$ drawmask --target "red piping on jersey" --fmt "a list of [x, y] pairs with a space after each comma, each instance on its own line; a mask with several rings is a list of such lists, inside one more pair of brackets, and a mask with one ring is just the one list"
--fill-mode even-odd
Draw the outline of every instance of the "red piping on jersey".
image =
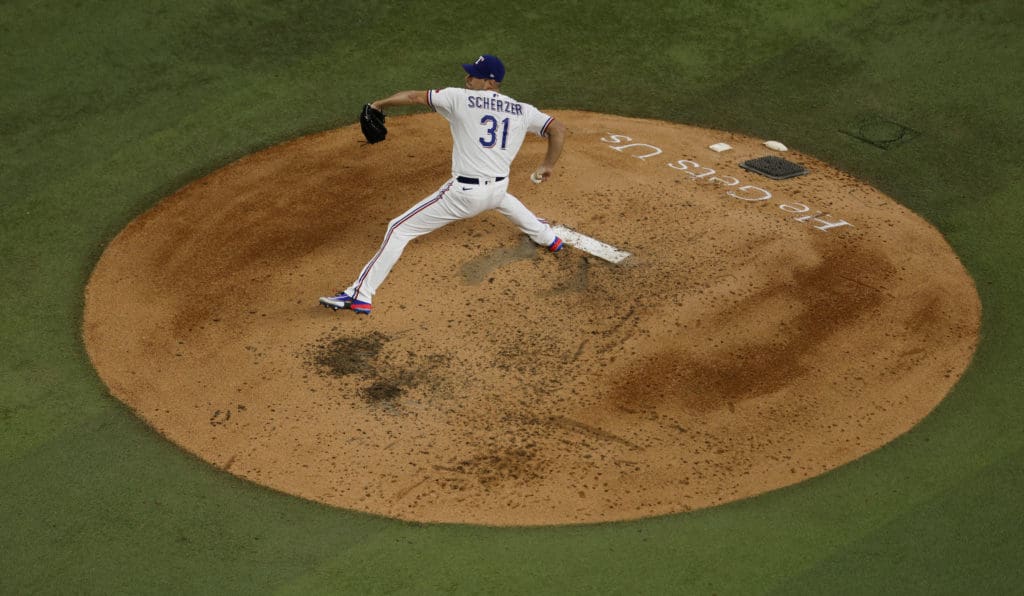
[[553, 117], [549, 117], [549, 118], [541, 130], [541, 136], [546, 136], [547, 132], [547, 130], [551, 122], [553, 122], [554, 118]]

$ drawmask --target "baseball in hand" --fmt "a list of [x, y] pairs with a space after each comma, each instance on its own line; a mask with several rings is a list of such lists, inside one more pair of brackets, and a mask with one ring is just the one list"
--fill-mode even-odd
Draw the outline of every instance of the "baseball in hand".
[[543, 180], [543, 179], [537, 172], [533, 172], [530, 177], [531, 181], [535, 184], [540, 184]]

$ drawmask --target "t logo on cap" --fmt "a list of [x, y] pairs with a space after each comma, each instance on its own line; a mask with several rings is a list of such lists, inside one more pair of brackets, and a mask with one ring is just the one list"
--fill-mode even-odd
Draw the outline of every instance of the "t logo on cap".
[[481, 79], [490, 79], [501, 83], [505, 74], [505, 68], [501, 60], [495, 56], [486, 54], [481, 56], [472, 64], [462, 64], [463, 68], [470, 76]]

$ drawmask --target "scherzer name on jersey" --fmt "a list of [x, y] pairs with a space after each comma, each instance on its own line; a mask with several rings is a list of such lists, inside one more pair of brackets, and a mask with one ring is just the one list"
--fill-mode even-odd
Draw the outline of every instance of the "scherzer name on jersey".
[[494, 97], [486, 97], [472, 96], [467, 98], [469, 108], [481, 109], [495, 112], [522, 115], [523, 106], [520, 103], [501, 100]]

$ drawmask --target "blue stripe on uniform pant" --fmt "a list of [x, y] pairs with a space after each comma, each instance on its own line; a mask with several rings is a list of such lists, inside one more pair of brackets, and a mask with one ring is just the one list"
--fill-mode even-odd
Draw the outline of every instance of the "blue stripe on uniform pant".
[[450, 182], [437, 192], [437, 196], [414, 208], [404, 216], [390, 225], [381, 246], [375, 255], [364, 268], [354, 286], [354, 292], [351, 296], [355, 299], [361, 299], [359, 293], [370, 271], [380, 258], [392, 237], [396, 229], [413, 217], [441, 200], [455, 182]]

